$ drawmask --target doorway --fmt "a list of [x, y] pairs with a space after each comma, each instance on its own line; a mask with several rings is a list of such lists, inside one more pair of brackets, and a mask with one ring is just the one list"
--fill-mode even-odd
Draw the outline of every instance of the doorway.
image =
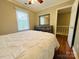
[[[74, 45], [75, 31], [76, 29], [75, 28], [76, 28], [77, 20], [76, 20], [76, 14], [78, 9], [78, 0], [75, 0], [72, 6], [69, 7], [69, 6], [66, 6], [66, 8], [65, 7], [57, 9], [57, 27], [56, 27], [56, 36], [60, 44], [60, 46], [59, 49], [56, 51], [57, 53], [56, 53], [56, 58], [58, 54], [58, 58], [57, 59], [59, 58], [59, 59], [65, 59], [66, 58], [66, 59], [75, 59], [75, 57], [73, 53], [73, 49], [72, 49]], [[64, 14], [66, 15], [65, 13], [68, 12], [67, 15], [68, 15], [68, 13], [69, 13], [70, 15], [68, 16], [70, 19], [68, 20], [68, 18], [66, 16], [64, 17]], [[63, 17], [61, 17], [61, 13], [64, 13], [64, 14], [62, 15]], [[67, 19], [69, 22], [66, 23]], [[64, 20], [64, 22], [63, 21], [61, 21], [61, 19]], [[64, 26], [63, 23], [65, 23]], [[65, 18], [63, 19], [63, 17]], [[69, 30], [67, 30], [68, 28]], [[70, 11], [67, 10], [70, 10]], [[66, 19], [66, 21], [65, 20]], [[67, 25], [67, 24], [69, 24]], [[59, 55], [61, 55], [59, 56]], [[66, 11], [65, 10], [66, 10]]]
[[[57, 19], [57, 26], [56, 35], [58, 35], [66, 37], [68, 36], [69, 28], [70, 21], [71, 11], [71, 7], [67, 7], [69, 8], [66, 8], [58, 10]], [[63, 37], [63, 39], [64, 39], [64, 38]]]
[[[68, 8], [63, 8], [58, 10], [57, 15], [57, 23], [56, 36], [61, 46], [64, 45], [65, 45], [66, 48], [67, 38], [68, 40], [69, 27], [70, 23], [71, 11], [72, 8], [70, 7], [66, 7]], [[63, 42], [65, 43], [62, 43]]]
[[[55, 59], [75, 59], [72, 49], [69, 47], [67, 40], [68, 39], [69, 29], [71, 17], [71, 13], [72, 7], [66, 7], [68, 8], [63, 8], [58, 10], [57, 13], [57, 22], [56, 35], [58, 41], [60, 45], [59, 49], [57, 50], [55, 56], [56, 54]], [[60, 56], [59, 57], [59, 55], [60, 55]]]

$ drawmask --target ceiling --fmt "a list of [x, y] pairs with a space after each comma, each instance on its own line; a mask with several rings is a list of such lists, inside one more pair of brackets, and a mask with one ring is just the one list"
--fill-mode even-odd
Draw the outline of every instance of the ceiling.
[[39, 3], [35, 0], [33, 0], [33, 3], [31, 5], [27, 4], [25, 5], [25, 3], [28, 3], [28, 0], [13, 0], [20, 3], [24, 5], [29, 8], [30, 9], [34, 11], [40, 11], [47, 8], [60, 4], [64, 2], [70, 1], [68, 0], [42, 0], [45, 1], [41, 4]]

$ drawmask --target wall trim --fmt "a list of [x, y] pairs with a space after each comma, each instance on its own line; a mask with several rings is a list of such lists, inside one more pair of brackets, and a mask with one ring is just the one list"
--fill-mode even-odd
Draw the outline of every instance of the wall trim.
[[74, 47], [72, 48], [75, 58], [78, 59], [79, 59], [76, 51]]
[[64, 6], [56, 9], [56, 11], [61, 10], [67, 8], [72, 8], [72, 5], [66, 5], [68, 6]]

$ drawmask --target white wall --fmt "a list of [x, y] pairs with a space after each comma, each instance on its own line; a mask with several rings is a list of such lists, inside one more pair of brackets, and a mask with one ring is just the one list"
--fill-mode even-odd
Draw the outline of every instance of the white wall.
[[78, 4], [78, 0], [75, 0], [72, 6], [71, 14], [70, 21], [69, 29], [68, 38], [68, 43], [71, 48], [71, 46], [73, 37], [74, 31], [74, 27], [76, 18], [77, 8]]
[[75, 41], [74, 46], [74, 48], [76, 51], [79, 58], [79, 12], [78, 14], [78, 21], [76, 33]]

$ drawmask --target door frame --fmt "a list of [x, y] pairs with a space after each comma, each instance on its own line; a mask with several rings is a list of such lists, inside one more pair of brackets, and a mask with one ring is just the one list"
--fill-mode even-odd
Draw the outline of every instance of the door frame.
[[55, 36], [56, 34], [57, 29], [57, 25], [58, 15], [58, 11], [62, 9], [68, 8], [72, 8], [72, 5], [66, 5], [68, 6], [61, 7], [56, 9], [56, 29], [55, 27], [56, 31], [55, 29]]

